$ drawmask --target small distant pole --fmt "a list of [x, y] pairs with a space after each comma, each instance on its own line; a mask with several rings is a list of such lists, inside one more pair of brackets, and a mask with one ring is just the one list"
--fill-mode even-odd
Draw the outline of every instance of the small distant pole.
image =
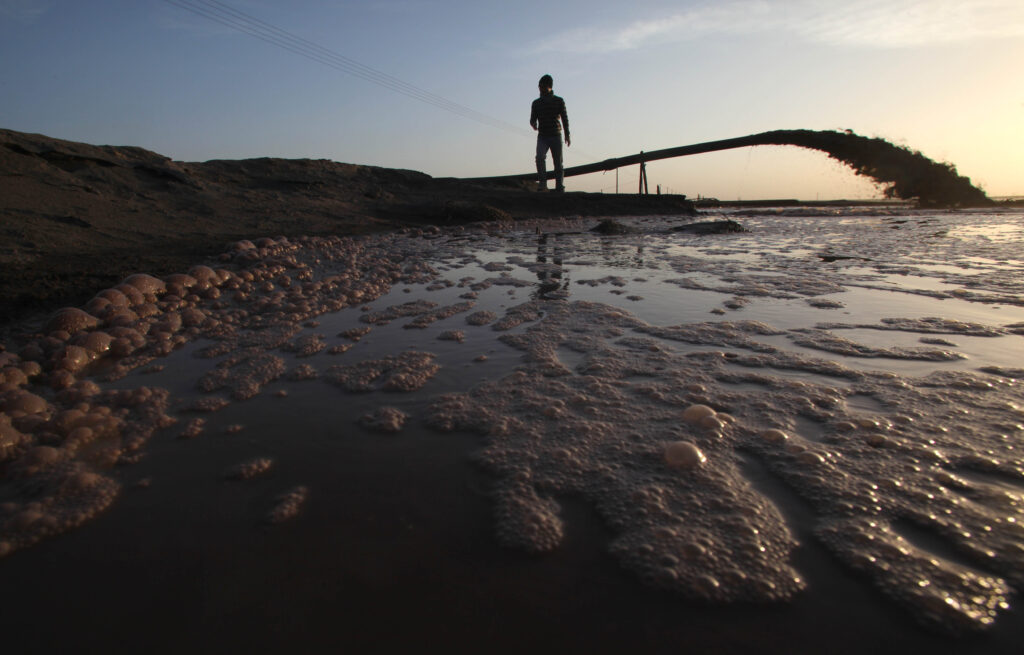
[[615, 193], [618, 194], [619, 192], [619, 170], [617, 167], [615, 171], [616, 173], [616, 182]]
[[661, 196], [661, 186], [659, 183], [656, 188], [657, 195]]
[[646, 170], [646, 165], [643, 156], [643, 150], [640, 153], [640, 177], [638, 183], [638, 194], [649, 194]]

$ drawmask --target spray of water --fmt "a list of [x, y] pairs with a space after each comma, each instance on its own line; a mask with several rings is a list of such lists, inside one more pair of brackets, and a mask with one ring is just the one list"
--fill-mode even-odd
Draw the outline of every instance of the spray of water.
[[[790, 145], [822, 151], [851, 168], [858, 174], [872, 178], [881, 186], [886, 197], [915, 201], [922, 207], [966, 207], [989, 206], [993, 203], [982, 190], [972, 184], [969, 178], [959, 175], [953, 164], [936, 162], [918, 152], [882, 139], [861, 136], [849, 131], [777, 130], [747, 136], [665, 149], [605, 160], [597, 163], [567, 168], [564, 173], [566, 177], [610, 170], [657, 160], [760, 145]], [[473, 181], [519, 181], [536, 179], [536, 173], [519, 175], [473, 179]]]
[[753, 136], [762, 137], [761, 144], [793, 145], [825, 152], [832, 158], [852, 168], [857, 174], [869, 177], [883, 186], [885, 197], [917, 201], [922, 207], [986, 206], [993, 204], [983, 191], [972, 184], [969, 178], [959, 175], [954, 164], [933, 161], [919, 152], [879, 138], [869, 138], [847, 131], [780, 130]]

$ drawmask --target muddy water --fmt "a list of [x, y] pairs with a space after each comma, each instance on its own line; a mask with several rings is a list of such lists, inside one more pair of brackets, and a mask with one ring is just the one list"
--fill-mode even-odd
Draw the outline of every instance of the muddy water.
[[[6, 366], [26, 368], [25, 381], [8, 372], [4, 410], [19, 442], [7, 449], [2, 486], [0, 584], [8, 593], [0, 623], [19, 653], [92, 648], [137, 652], [414, 648], [428, 640], [461, 651], [573, 650], [666, 652], [689, 648], [726, 652], [881, 651], [1015, 652], [1023, 624], [1014, 594], [1023, 584], [1024, 477], [1022, 216], [1018, 213], [826, 212], [741, 212], [748, 234], [696, 237], [669, 232], [683, 218], [625, 219], [638, 233], [600, 238], [575, 221], [399, 235], [365, 243], [300, 240], [234, 247], [224, 258], [220, 294], [196, 284], [154, 292], [155, 315], [133, 319], [146, 343], [120, 358], [103, 350], [84, 369], [67, 363], [76, 352], [44, 339]], [[134, 441], [101, 422], [104, 405], [150, 430]], [[127, 323], [108, 310], [93, 326], [52, 337], [62, 344]], [[95, 439], [78, 448], [66, 412], [82, 403]], [[146, 415], [147, 398], [105, 396], [145, 388], [161, 390], [167, 399]], [[710, 406], [707, 424], [684, 419], [694, 405]], [[209, 319], [171, 329], [189, 307]], [[115, 455], [94, 454], [117, 434]], [[334, 276], [347, 279], [318, 289], [308, 285]], [[697, 450], [701, 459], [673, 459], [670, 454]], [[178, 290], [188, 308], [166, 300]]]

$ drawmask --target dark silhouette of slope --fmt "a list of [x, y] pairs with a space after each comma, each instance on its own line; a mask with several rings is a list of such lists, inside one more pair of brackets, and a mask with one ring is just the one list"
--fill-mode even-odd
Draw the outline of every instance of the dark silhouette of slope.
[[37, 311], [84, 303], [98, 290], [115, 285], [133, 272], [161, 275], [188, 270], [192, 265], [223, 252], [228, 242], [270, 236], [353, 235], [419, 226], [560, 216], [679, 215], [695, 213], [694, 205], [678, 195], [654, 196], [586, 194], [545, 195], [503, 185], [468, 184], [459, 180], [434, 178], [424, 173], [320, 160], [267, 158], [181, 162], [135, 146], [99, 146], [0, 129], [0, 330]]
[[[604, 171], [656, 160], [759, 145], [792, 145], [824, 152], [834, 159], [852, 168], [857, 174], [869, 177], [882, 186], [885, 197], [917, 201], [921, 207], [953, 207], [988, 206], [994, 204], [983, 191], [973, 185], [969, 179], [958, 174], [953, 164], [935, 162], [917, 151], [893, 144], [883, 139], [864, 137], [849, 131], [777, 130], [748, 136], [641, 153], [565, 169], [565, 176], [572, 176]], [[473, 179], [475, 181], [519, 181], [535, 179], [535, 173], [520, 175]], [[549, 179], [555, 175], [549, 170]]]

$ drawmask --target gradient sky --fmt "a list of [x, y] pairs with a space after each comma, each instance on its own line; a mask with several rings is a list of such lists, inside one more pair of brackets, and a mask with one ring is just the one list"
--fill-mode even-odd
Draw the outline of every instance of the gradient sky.
[[[417, 100], [209, 20], [163, 0], [0, 0], [0, 127], [96, 144], [135, 145], [184, 161], [265, 156], [318, 158], [423, 171], [435, 176], [480, 176], [531, 172], [535, 137], [527, 122], [539, 75], [550, 72], [568, 107], [573, 139], [566, 165], [778, 129], [850, 129], [867, 136], [880, 136], [952, 164], [994, 196], [1024, 194], [1024, 4], [1021, 0], [729, 0], [691, 2], [578, 0], [505, 2], [425, 0], [340, 1], [316, 0], [224, 0], [226, 5], [419, 89], [488, 117], [483, 123]], [[651, 163], [649, 181], [674, 192], [723, 198], [859, 198], [877, 196], [877, 189], [820, 153], [789, 147], [759, 147]], [[568, 189], [614, 192], [615, 173], [569, 178]], [[620, 190], [636, 189], [637, 169], [620, 171]]]

